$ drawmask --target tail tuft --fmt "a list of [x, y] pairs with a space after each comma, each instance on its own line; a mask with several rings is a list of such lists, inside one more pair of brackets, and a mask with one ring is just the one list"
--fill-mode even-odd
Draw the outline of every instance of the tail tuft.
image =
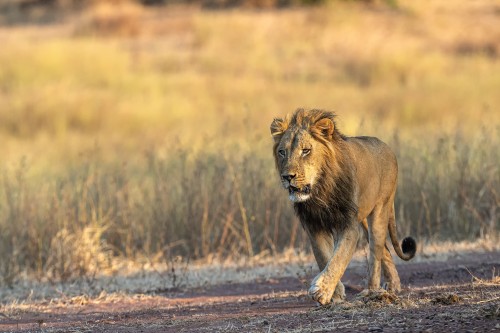
[[417, 246], [415, 239], [411, 237], [407, 237], [403, 239], [401, 246], [402, 250], [405, 255], [405, 256], [404, 260], [408, 260], [412, 259], [415, 255], [416, 254]]

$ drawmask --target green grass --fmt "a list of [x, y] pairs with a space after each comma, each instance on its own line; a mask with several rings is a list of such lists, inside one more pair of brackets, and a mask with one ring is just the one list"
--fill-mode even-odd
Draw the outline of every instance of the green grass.
[[[0, 27], [0, 106], [1, 172], [3, 180], [0, 190], [0, 276], [5, 284], [13, 284], [24, 272], [41, 278], [68, 279], [109, 268], [115, 258], [133, 259], [145, 255], [167, 259], [180, 254], [186, 258], [229, 257], [250, 255], [266, 251], [277, 253], [289, 247], [307, 248], [308, 242], [278, 181], [272, 159], [269, 125], [273, 118], [291, 112], [299, 106], [324, 108], [337, 111], [342, 131], [349, 135], [374, 135], [389, 143], [399, 156], [400, 178], [396, 206], [400, 236], [411, 234], [422, 240], [474, 239], [498, 232], [499, 144], [500, 64], [493, 51], [500, 50], [495, 34], [500, 32], [481, 2], [475, 7], [465, 1], [455, 8], [435, 0], [426, 5], [398, 1], [398, 10], [387, 6], [332, 2], [320, 7], [274, 11], [201, 11], [171, 7], [139, 10], [122, 23], [141, 27], [130, 36], [106, 30], [106, 38], [100, 35], [98, 26], [88, 29], [92, 10], [56, 28], [50, 25], [33, 28]], [[473, 21], [475, 28], [465, 37], [460, 27]], [[95, 253], [93, 262], [85, 253]]]

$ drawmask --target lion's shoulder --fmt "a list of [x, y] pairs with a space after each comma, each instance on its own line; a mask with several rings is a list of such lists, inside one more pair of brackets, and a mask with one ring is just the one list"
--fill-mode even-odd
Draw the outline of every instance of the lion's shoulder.
[[366, 175], [370, 175], [373, 176], [372, 172], [376, 172], [380, 173], [379, 178], [383, 175], [395, 181], [398, 169], [396, 156], [392, 149], [385, 143], [381, 140], [375, 137], [365, 136], [359, 136], [355, 137], [349, 137], [347, 140], [347, 144], [351, 159], [358, 170], [358, 176], [362, 177]]

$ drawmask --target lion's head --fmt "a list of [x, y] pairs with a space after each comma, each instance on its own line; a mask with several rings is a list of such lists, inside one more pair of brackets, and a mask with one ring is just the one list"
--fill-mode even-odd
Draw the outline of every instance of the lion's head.
[[333, 113], [320, 110], [310, 110], [298, 109], [291, 117], [287, 116], [285, 119], [275, 118], [271, 125], [271, 133], [274, 139], [274, 145], [273, 150], [276, 166], [280, 176], [283, 187], [288, 190], [290, 201], [297, 203], [306, 201], [315, 195], [315, 190], [318, 182], [332, 165], [335, 158], [335, 151], [333, 143], [339, 138], [340, 134], [336, 133]]

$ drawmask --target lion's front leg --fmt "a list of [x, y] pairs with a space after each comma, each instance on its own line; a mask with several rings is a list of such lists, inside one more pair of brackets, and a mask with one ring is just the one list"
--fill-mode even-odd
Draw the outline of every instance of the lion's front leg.
[[[323, 231], [313, 230], [307, 229], [313, 251], [319, 270], [322, 272], [332, 257], [334, 252], [334, 242], [333, 235], [328, 231]], [[345, 290], [344, 286], [340, 280], [335, 288], [333, 296], [333, 302], [339, 302], [345, 299]]]
[[332, 299], [343, 299], [345, 295], [344, 287], [340, 281], [340, 279], [344, 273], [354, 253], [358, 238], [358, 228], [354, 224], [344, 231], [338, 234], [337, 241], [333, 254], [322, 271], [314, 278], [309, 289], [309, 295], [316, 301], [323, 305], [330, 303]]

